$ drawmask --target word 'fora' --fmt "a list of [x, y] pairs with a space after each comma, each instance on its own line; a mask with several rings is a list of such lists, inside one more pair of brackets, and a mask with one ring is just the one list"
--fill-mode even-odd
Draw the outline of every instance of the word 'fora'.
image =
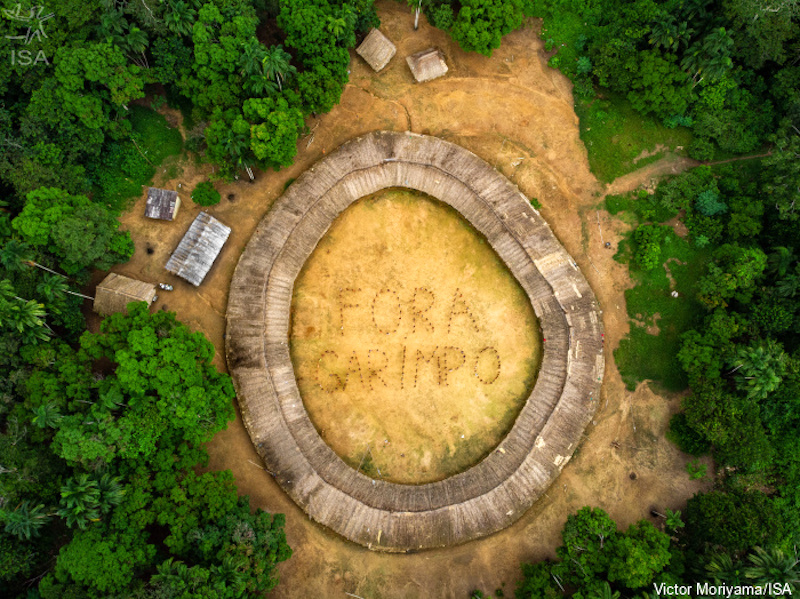
[[[466, 327], [476, 333], [479, 332], [478, 322], [459, 289], [456, 289], [451, 301], [442, 306], [434, 292], [426, 287], [416, 287], [408, 300], [402, 300], [399, 292], [391, 288], [383, 288], [372, 294], [353, 288], [340, 288], [337, 296], [340, 336], [352, 331], [354, 323], [366, 321], [374, 327], [373, 331], [382, 335], [427, 333], [450, 334], [455, 327]], [[436, 314], [442, 319], [437, 321]]]

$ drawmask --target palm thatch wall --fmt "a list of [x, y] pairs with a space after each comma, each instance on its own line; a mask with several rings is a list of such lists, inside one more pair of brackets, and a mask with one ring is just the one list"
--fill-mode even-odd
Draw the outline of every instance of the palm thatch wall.
[[216, 259], [231, 232], [230, 228], [206, 212], [201, 212], [195, 219], [165, 266], [166, 270], [183, 278], [196, 286], [200, 285]]
[[435, 47], [412, 55], [406, 58], [407, 63], [416, 81], [422, 83], [440, 77], [446, 74], [448, 69], [443, 53]]
[[116, 273], [110, 273], [97, 285], [93, 307], [94, 311], [102, 315], [108, 315], [119, 312], [125, 312], [129, 302], [144, 301], [151, 304], [156, 295], [156, 288], [154, 284], [149, 283], [130, 278]]
[[363, 42], [356, 48], [356, 52], [371, 66], [374, 71], [379, 72], [388, 64], [396, 52], [396, 47], [386, 36], [377, 29], [373, 28], [365, 38]]
[[[237, 391], [243, 419], [257, 450], [285, 491], [314, 519], [354, 542], [383, 551], [406, 551], [455, 544], [488, 535], [513, 523], [541, 496], [569, 460], [596, 408], [604, 366], [600, 310], [587, 282], [545, 222], [519, 189], [484, 161], [463, 148], [437, 138], [409, 133], [375, 132], [349, 142], [309, 169], [294, 183], [265, 216], [240, 259], [232, 281], [227, 312], [227, 360]], [[370, 479], [344, 463], [321, 439], [303, 406], [289, 354], [290, 306], [296, 276], [334, 219], [356, 199], [393, 186], [419, 190], [449, 204], [471, 222], [486, 238], [523, 287], [539, 319], [546, 340], [539, 378], [507, 437], [493, 453], [468, 470], [441, 481], [419, 485], [405, 485]]]

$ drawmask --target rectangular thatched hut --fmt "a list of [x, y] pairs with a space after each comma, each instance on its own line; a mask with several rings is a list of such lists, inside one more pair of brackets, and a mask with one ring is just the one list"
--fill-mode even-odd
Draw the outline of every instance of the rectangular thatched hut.
[[200, 285], [213, 264], [230, 234], [231, 229], [207, 213], [202, 211], [195, 219], [167, 263], [165, 269], [183, 278], [196, 286]]
[[176, 217], [181, 202], [177, 192], [168, 190], [150, 187], [148, 191], [147, 203], [146, 204], [145, 216], [149, 218], [171, 221]]
[[409, 56], [406, 60], [413, 75], [417, 82], [425, 82], [443, 76], [448, 70], [443, 53], [438, 49], [432, 48]]
[[156, 296], [156, 285], [113, 273], [109, 273], [96, 288], [93, 310], [102, 315], [108, 315], [119, 312], [125, 312], [128, 302], [143, 301], [151, 304]]
[[396, 52], [396, 47], [386, 36], [377, 29], [373, 28], [369, 33], [361, 44], [356, 48], [356, 52], [377, 72], [381, 71], [389, 62]]

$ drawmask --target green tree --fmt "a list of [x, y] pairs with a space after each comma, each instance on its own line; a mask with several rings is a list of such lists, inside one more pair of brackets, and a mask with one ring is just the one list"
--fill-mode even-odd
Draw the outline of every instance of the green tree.
[[[111, 463], [121, 460], [130, 467], [159, 459], [159, 450], [187, 443], [193, 447], [210, 439], [232, 416], [233, 390], [229, 378], [218, 373], [211, 364], [213, 346], [199, 333], [193, 333], [175, 321], [175, 315], [161, 312], [151, 315], [146, 303], [130, 303], [127, 314], [114, 314], [103, 321], [100, 334], [85, 333], [81, 338], [81, 349], [75, 354], [64, 353], [60, 356], [58, 371], [38, 370], [28, 380], [28, 392], [40, 403], [52, 402], [62, 410], [64, 417], [59, 423], [52, 449], [67, 461], [89, 467], [97, 461]], [[91, 363], [102, 358], [115, 366], [113, 375], [97, 381], [92, 374]]]
[[463, 0], [459, 11], [451, 29], [451, 34], [464, 50], [478, 52], [487, 56], [491, 56], [492, 51], [499, 47], [503, 36], [520, 26], [524, 17], [529, 14], [530, 6], [525, 0]]
[[[783, 538], [785, 527], [784, 520], [776, 503], [760, 491], [714, 491], [695, 495], [687, 502], [685, 536], [690, 548], [701, 553], [718, 546], [730, 552], [740, 552], [756, 546], [772, 545], [774, 541]], [[732, 527], [727, 524], [733, 520], [738, 524]]]
[[588, 581], [607, 570], [608, 551], [607, 546], [611, 539], [617, 532], [616, 524], [604, 511], [598, 508], [584, 507], [573, 515], [569, 515], [562, 531], [563, 546], [557, 549], [557, 555], [572, 571], [572, 577], [576, 580]]
[[287, 99], [283, 97], [278, 98], [248, 99], [243, 106], [244, 117], [252, 124], [250, 129], [251, 137], [250, 148], [257, 159], [272, 167], [290, 166], [297, 152], [296, 144], [298, 136], [305, 126], [302, 111], [291, 105]]
[[800, 12], [800, 6], [792, 0], [771, 3], [760, 0], [723, 0], [722, 6], [727, 17], [737, 29], [737, 53], [746, 64], [753, 68], [761, 68], [767, 60], [781, 64], [788, 59], [787, 49], [792, 46], [790, 40], [799, 34], [796, 19]]
[[191, 195], [192, 201], [196, 204], [203, 206], [208, 206], [218, 204], [221, 198], [220, 194], [214, 187], [210, 181], [204, 181], [197, 184]]
[[642, 588], [650, 584], [655, 576], [663, 570], [669, 562], [671, 557], [669, 549], [670, 543], [669, 535], [658, 530], [649, 522], [643, 520], [630, 526], [625, 534], [616, 535], [613, 539], [609, 550], [610, 556], [608, 570], [608, 579], [613, 582], [618, 582], [630, 589]]
[[700, 301], [710, 308], [718, 306], [725, 307], [730, 299], [738, 295], [744, 300], [749, 299], [749, 293], [766, 268], [767, 264], [767, 256], [762, 250], [756, 247], [743, 247], [736, 244], [723, 244], [713, 254], [714, 262], [709, 265], [709, 272], [698, 283]]
[[781, 219], [792, 220], [797, 220], [800, 213], [800, 208], [797, 204], [800, 193], [800, 134], [791, 133], [772, 137], [775, 145], [772, 155], [763, 160], [763, 164], [766, 168], [766, 173], [764, 189], [776, 207]]
[[12, 222], [12, 226], [19, 232], [24, 241], [32, 246], [44, 249], [60, 258], [63, 271], [71, 274], [87, 267], [106, 269], [119, 262], [127, 261], [133, 253], [133, 244], [128, 233], [118, 232], [119, 222], [102, 206], [92, 203], [86, 196], [69, 194], [63, 190], [55, 188], [42, 188], [28, 194], [23, 210]]

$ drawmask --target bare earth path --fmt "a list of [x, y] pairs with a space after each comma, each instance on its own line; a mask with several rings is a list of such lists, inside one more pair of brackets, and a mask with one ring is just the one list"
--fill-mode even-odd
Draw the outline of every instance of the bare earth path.
[[[462, 52], [445, 34], [421, 22], [419, 31], [413, 32], [413, 16], [406, 6], [386, 0], [378, 3], [383, 32], [399, 47], [396, 57], [377, 75], [353, 53], [351, 79], [337, 108], [307, 123], [314, 133], [299, 141], [297, 162], [288, 169], [260, 174], [254, 185], [241, 181], [221, 188], [223, 201], [208, 211], [234, 229], [218, 261], [199, 290], [165, 272], [162, 267], [199, 209], [189, 201], [188, 191], [208, 173], [189, 165], [177, 179], [156, 182], [188, 193], [176, 223], [160, 223], [143, 219], [143, 198], [121, 219], [137, 243], [133, 261], [114, 270], [128, 275], [175, 284], [175, 291], [163, 294], [156, 305], [172, 310], [193, 328], [203, 331], [217, 347], [216, 365], [225, 370], [222, 348], [228, 285], [241, 251], [261, 218], [287, 183], [329, 151], [357, 135], [379, 129], [416, 132], [438, 136], [462, 145], [492, 164], [543, 205], [542, 213], [563, 245], [579, 264], [602, 305], [608, 356], [628, 330], [623, 291], [631, 284], [625, 268], [611, 259], [614, 252], [603, 248], [595, 209], [605, 191], [590, 173], [575, 114], [569, 80], [547, 67], [535, 23], [507, 36], [491, 58]], [[679, 408], [680, 398], [655, 396], [646, 385], [627, 393], [612, 360], [608, 359], [600, 408], [575, 455], [545, 497], [511, 527], [488, 538], [452, 548], [409, 555], [378, 554], [349, 543], [309, 521], [263, 469], [239, 418], [209, 444], [210, 468], [233, 470], [240, 493], [250, 495], [252, 505], [287, 514], [287, 536], [295, 555], [280, 567], [281, 583], [271, 596], [286, 598], [347, 597], [346, 592], [367, 598], [465, 598], [475, 587], [490, 592], [502, 586], [509, 597], [519, 577], [519, 563], [552, 556], [567, 515], [585, 505], [602, 506], [622, 527], [648, 516], [651, 507], [681, 509], [702, 484], [689, 479], [684, 469], [687, 458], [663, 438], [669, 416]], [[444, 78], [421, 85], [414, 83], [404, 57], [432, 46], [442, 48], [451, 71]], [[603, 239], [615, 246], [625, 225], [600, 211]], [[647, 167], [647, 177], [663, 174], [655, 163]], [[613, 183], [614, 190], [629, 189], [635, 181]]]

